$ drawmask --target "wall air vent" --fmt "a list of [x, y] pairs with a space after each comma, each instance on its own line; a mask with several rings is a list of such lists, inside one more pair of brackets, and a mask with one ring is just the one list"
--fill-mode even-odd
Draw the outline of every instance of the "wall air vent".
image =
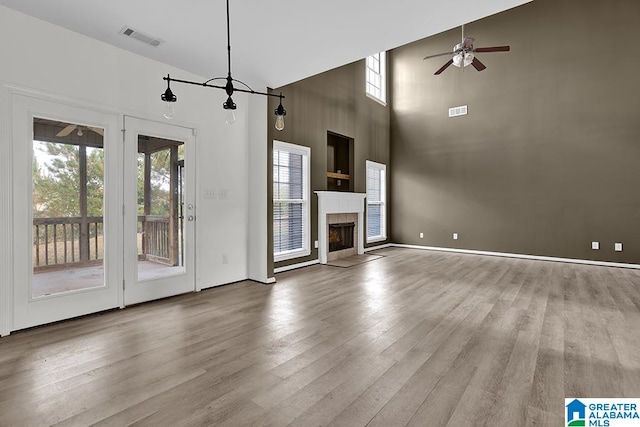
[[153, 47], [157, 47], [165, 41], [158, 38], [155, 38], [140, 32], [128, 26], [124, 26], [119, 32], [121, 34], [144, 43]]
[[467, 115], [467, 105], [463, 105], [465, 106], [461, 106], [449, 108], [449, 117], [455, 117], [465, 115]]

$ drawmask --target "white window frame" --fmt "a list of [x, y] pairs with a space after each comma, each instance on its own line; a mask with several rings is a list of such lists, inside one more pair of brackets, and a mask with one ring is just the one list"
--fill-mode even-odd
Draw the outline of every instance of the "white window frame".
[[[386, 52], [384, 51], [370, 56], [365, 59], [365, 91], [367, 96], [372, 99], [385, 106], [387, 105], [386, 100]], [[371, 80], [370, 76], [375, 76], [379, 77], [380, 86], [378, 86], [377, 82]], [[371, 67], [371, 63], [379, 62], [379, 70], [375, 67]], [[378, 90], [380, 92], [379, 97], [377, 92]]]
[[366, 175], [367, 195], [369, 190], [368, 183], [369, 183], [368, 178], [370, 169], [380, 173], [380, 201], [371, 201], [367, 197], [367, 208], [366, 212], [367, 218], [367, 224], [369, 224], [368, 209], [370, 205], [381, 205], [381, 210], [380, 228], [381, 234], [377, 236], [368, 236], [368, 226], [366, 232], [365, 230], [367, 243], [371, 243], [383, 241], [387, 239], [387, 226], [386, 228], [387, 216], [386, 210], [387, 204], [387, 189], [386, 168], [385, 164], [374, 162], [375, 161], [366, 160]]
[[[273, 151], [284, 151], [295, 154], [302, 155], [303, 181], [303, 195], [302, 199], [276, 199], [274, 193], [273, 204], [278, 203], [294, 202], [298, 203], [302, 202], [303, 210], [302, 243], [303, 248], [276, 253], [274, 249], [274, 262], [278, 262], [295, 258], [307, 256], [311, 255], [310, 242], [310, 203], [309, 199], [310, 191], [310, 163], [311, 149], [309, 147], [273, 140]], [[273, 178], [271, 184], [273, 187]]]

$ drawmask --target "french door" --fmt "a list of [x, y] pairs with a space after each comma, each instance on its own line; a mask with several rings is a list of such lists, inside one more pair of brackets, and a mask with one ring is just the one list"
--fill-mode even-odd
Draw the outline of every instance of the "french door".
[[194, 255], [195, 192], [194, 147], [195, 138], [192, 129], [126, 117], [124, 144], [122, 134], [122, 116], [15, 92], [11, 97], [12, 118], [13, 204], [13, 281], [10, 331], [17, 330], [195, 290]]
[[14, 230], [13, 247], [14, 269], [12, 330], [20, 329], [82, 315], [120, 306], [122, 297], [121, 243], [122, 239], [121, 193], [122, 177], [119, 168], [122, 156], [119, 120], [118, 115], [71, 106], [25, 95], [13, 94], [11, 100], [12, 105], [13, 193], [13, 221]]
[[195, 192], [194, 145], [195, 137], [192, 129], [125, 116], [124, 173], [124, 304], [128, 305], [170, 296], [195, 290], [194, 257]]

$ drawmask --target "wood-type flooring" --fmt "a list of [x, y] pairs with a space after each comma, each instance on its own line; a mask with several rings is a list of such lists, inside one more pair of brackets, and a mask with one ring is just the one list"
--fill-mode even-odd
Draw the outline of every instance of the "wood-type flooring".
[[346, 269], [317, 265], [276, 275], [277, 284], [264, 285], [248, 281], [23, 331], [0, 339], [0, 426], [224, 426], [526, 426], [563, 426], [565, 397], [640, 397], [640, 270], [392, 248], [371, 252], [385, 257]]

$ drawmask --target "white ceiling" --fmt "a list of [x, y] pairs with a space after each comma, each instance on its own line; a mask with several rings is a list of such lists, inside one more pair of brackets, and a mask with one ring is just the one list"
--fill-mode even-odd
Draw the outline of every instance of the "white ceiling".
[[[432, 0], [327, 0], [320, 1], [288, 0], [269, 1], [258, 0], [230, 0], [232, 62], [232, 76], [255, 86], [256, 90], [266, 86], [275, 88], [363, 58], [372, 53], [397, 47], [516, 6], [532, 0], [460, 0], [454, 1]], [[226, 75], [226, 21], [225, 0], [0, 0], [0, 4], [90, 37], [208, 78]], [[118, 33], [126, 25], [166, 42], [156, 49]]]

